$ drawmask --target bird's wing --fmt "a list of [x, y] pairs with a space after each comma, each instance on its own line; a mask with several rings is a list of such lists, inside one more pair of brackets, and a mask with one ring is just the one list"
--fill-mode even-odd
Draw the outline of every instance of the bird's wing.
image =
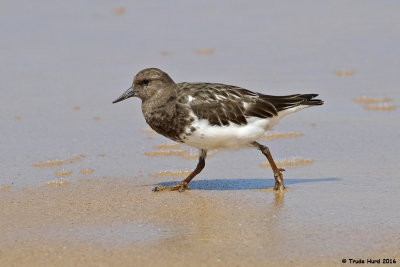
[[188, 95], [190, 95], [188, 103], [194, 114], [200, 119], [207, 119], [211, 125], [216, 125], [223, 126], [232, 123], [243, 125], [247, 124], [247, 119], [249, 116], [266, 117], [270, 117], [276, 114], [276, 110], [273, 105], [265, 101], [259, 99], [259, 94], [243, 89], [239, 87], [220, 84], [208, 83], [182, 83], [177, 86]]
[[303, 95], [299, 94], [283, 96], [271, 96], [258, 93], [235, 86], [211, 83], [181, 83], [177, 85], [179, 89], [185, 91], [190, 97], [188, 103], [195, 115], [200, 119], [207, 119], [211, 125], [218, 125], [220, 126], [227, 125], [231, 122], [240, 125], [247, 124], [247, 118], [251, 117], [266, 118], [272, 117], [277, 115], [279, 111], [300, 105], [317, 105], [323, 101], [312, 99], [316, 94]]

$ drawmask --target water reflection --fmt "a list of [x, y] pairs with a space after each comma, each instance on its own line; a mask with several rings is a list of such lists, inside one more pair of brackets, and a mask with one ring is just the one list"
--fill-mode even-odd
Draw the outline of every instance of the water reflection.
[[274, 207], [278, 209], [283, 207], [284, 203], [284, 196], [285, 192], [275, 192], [274, 195], [274, 205], [275, 203]]

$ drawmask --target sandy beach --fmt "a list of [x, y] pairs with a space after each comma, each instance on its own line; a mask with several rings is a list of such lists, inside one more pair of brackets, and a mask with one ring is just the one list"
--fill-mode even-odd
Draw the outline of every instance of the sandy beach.
[[[309, 1], [292, 3], [258, 2], [246, 3], [238, 1], [168, 4], [160, 1], [131, 3], [102, 1], [94, 3], [42, 1], [33, 5], [28, 1], [4, 3], [1, 12], [1, 44], [0, 152], [0, 266], [323, 266], [352, 265], [352, 260], [378, 260], [391, 266], [400, 264], [400, 179], [398, 162], [400, 158], [399, 74], [400, 62], [400, 4], [395, 1], [337, 1], [331, 4]], [[196, 149], [174, 143], [150, 130], [142, 116], [139, 99], [129, 99], [115, 106], [110, 103], [130, 86], [134, 74], [145, 67], [157, 67], [167, 71], [176, 82], [217, 82], [236, 85], [266, 94], [319, 93], [325, 105], [304, 110], [285, 118], [259, 141], [268, 145], [279, 166], [285, 168], [286, 193], [275, 193], [273, 174], [263, 155], [255, 149], [235, 151], [210, 151], [205, 168], [191, 183], [191, 191], [154, 193], [151, 189], [158, 185], [171, 185], [183, 179], [197, 164]]]

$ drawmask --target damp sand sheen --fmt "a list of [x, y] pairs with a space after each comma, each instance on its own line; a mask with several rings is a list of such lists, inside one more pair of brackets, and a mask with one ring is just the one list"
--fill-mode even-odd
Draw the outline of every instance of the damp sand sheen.
[[393, 98], [389, 97], [369, 97], [363, 96], [354, 99], [354, 102], [361, 105], [366, 110], [371, 111], [375, 111], [379, 112], [380, 111], [385, 112], [394, 111], [397, 107], [396, 105], [391, 102], [393, 102]]
[[73, 157], [62, 160], [50, 160], [43, 162], [34, 163], [33, 166], [36, 167], [50, 167], [59, 166], [61, 165], [73, 163], [86, 157], [86, 155], [81, 154], [79, 155], [73, 156]]
[[348, 70], [338, 70], [334, 71], [334, 74], [339, 77], [343, 77], [350, 76], [354, 75], [356, 72], [355, 70], [350, 69]]
[[80, 171], [80, 174], [87, 175], [91, 174], [95, 171], [92, 169], [84, 169]]
[[186, 177], [193, 171], [189, 170], [171, 171], [167, 171], [168, 170], [164, 171], [160, 171], [156, 173], [151, 175], [153, 177]]
[[54, 174], [57, 176], [69, 176], [74, 172], [70, 171], [58, 171]]
[[[276, 161], [276, 165], [280, 168], [291, 168], [295, 167], [306, 166], [311, 164], [315, 161], [311, 159], [301, 158], [287, 158], [289, 159], [278, 160]], [[261, 166], [260, 167], [266, 168], [270, 168], [272, 166], [268, 163], [263, 163], [259, 165]]]
[[56, 180], [50, 181], [45, 183], [46, 186], [59, 186], [71, 184], [71, 181], [63, 179], [64, 178], [61, 178]]
[[302, 136], [303, 136], [303, 134], [299, 132], [292, 132], [282, 133], [272, 132], [268, 132], [264, 134], [259, 140], [263, 140], [270, 141], [282, 139], [293, 138], [298, 138]]

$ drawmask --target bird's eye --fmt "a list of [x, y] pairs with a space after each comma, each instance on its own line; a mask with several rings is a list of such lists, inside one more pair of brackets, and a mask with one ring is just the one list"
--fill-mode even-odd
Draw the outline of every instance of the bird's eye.
[[144, 85], [148, 85], [150, 81], [147, 79], [143, 79], [142, 84]]

